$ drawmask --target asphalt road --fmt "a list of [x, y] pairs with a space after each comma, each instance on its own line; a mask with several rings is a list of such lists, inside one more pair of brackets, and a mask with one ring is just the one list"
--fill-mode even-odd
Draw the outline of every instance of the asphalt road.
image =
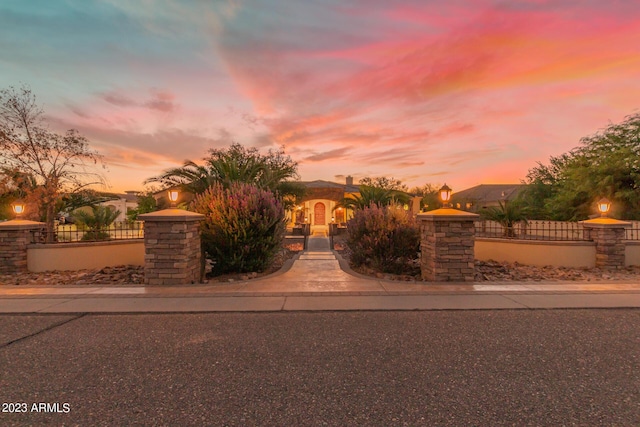
[[[40, 316], [0, 315], [0, 396], [3, 403], [0, 425], [106, 425], [187, 425], [370, 426], [561, 426], [640, 426], [640, 310], [607, 310], [275, 313]], [[5, 412], [26, 407], [26, 413]]]

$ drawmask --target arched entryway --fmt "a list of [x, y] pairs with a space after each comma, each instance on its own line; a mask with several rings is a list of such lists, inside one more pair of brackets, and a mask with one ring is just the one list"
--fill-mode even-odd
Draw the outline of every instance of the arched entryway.
[[325, 213], [326, 209], [325, 204], [321, 202], [319, 202], [314, 205], [314, 225], [326, 225]]

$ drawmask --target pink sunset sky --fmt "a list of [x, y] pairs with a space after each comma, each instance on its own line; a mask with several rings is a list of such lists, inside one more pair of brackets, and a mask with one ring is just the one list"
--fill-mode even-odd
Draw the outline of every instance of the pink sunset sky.
[[428, 0], [182, 1], [176, 0], [34, 1], [11, 0], [0, 3], [0, 86], [28, 84], [43, 105], [54, 129], [76, 128], [91, 141], [92, 147], [104, 155], [111, 191], [142, 190], [144, 180], [188, 159], [199, 161], [210, 148], [225, 148], [233, 141], [265, 150], [282, 146], [297, 161], [302, 180], [322, 179], [343, 182], [345, 176], [394, 176], [410, 186], [446, 183], [456, 191], [481, 183], [518, 183], [535, 164], [579, 145], [580, 139], [639, 110], [640, 104], [640, 2], [621, 0], [507, 0]]

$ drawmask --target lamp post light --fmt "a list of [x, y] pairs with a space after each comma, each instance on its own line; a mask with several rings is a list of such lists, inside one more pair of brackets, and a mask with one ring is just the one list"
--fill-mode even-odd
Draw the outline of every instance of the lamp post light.
[[445, 183], [441, 189], [439, 191], [440, 198], [443, 203], [443, 207], [445, 208], [450, 207], [450, 203], [449, 203], [451, 196], [451, 192], [452, 190]]
[[174, 208], [176, 207], [176, 203], [178, 199], [179, 195], [179, 192], [176, 190], [169, 190], [168, 193], [168, 197], [171, 203], [171, 207]]
[[12, 204], [12, 209], [13, 211], [16, 215], [16, 219], [19, 219], [22, 214], [23, 214], [25, 210], [25, 206], [24, 204], [20, 202], [15, 202], [17, 203]]
[[601, 198], [597, 203], [597, 208], [601, 215], [601, 217], [606, 217], [609, 211], [611, 206], [611, 202], [606, 198]]

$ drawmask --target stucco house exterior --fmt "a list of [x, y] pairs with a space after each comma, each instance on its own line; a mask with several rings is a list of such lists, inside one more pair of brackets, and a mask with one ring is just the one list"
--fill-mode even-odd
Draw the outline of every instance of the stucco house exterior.
[[289, 227], [293, 227], [297, 224], [309, 224], [311, 232], [324, 232], [328, 233], [330, 223], [334, 223], [343, 224], [350, 218], [351, 212], [343, 208], [336, 208], [336, 206], [341, 200], [349, 195], [359, 194], [359, 189], [357, 185], [354, 185], [352, 176], [347, 176], [344, 184], [324, 180], [306, 181], [299, 182], [306, 188], [305, 195], [297, 206], [292, 211], [289, 216]]
[[110, 208], [115, 211], [116, 210], [120, 211], [120, 215], [116, 218], [116, 222], [125, 221], [129, 209], [136, 209], [138, 206], [138, 191], [127, 191], [123, 194], [115, 194], [119, 198], [100, 203], [100, 205], [106, 206]]
[[[330, 224], [336, 224], [340, 226], [345, 226], [347, 221], [353, 216], [352, 210], [337, 206], [341, 200], [347, 197], [360, 194], [359, 186], [354, 184], [353, 177], [347, 176], [344, 184], [321, 180], [300, 182], [306, 189], [306, 193], [298, 205], [290, 212], [288, 228], [292, 228], [296, 225], [303, 224], [309, 224], [310, 232], [328, 233]], [[421, 197], [415, 196], [404, 207], [412, 216], [420, 213], [420, 203]]]

